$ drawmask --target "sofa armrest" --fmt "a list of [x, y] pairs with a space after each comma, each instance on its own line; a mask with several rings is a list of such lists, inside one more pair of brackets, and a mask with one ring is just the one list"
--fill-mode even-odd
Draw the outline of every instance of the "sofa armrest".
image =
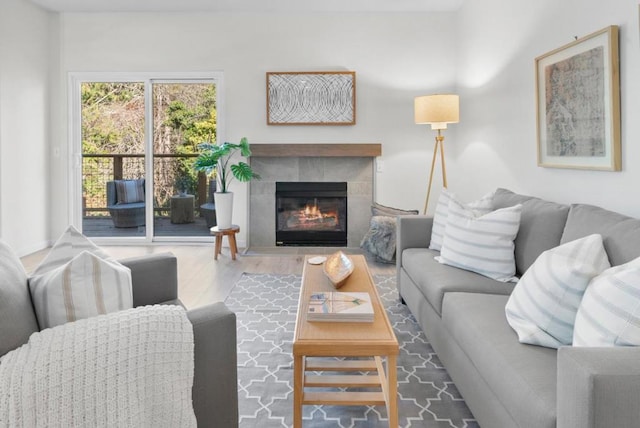
[[428, 248], [430, 241], [433, 222], [433, 217], [424, 215], [406, 215], [397, 217], [396, 255], [397, 284], [398, 290], [400, 286], [400, 278], [402, 263], [402, 254], [404, 249], [411, 248]]
[[398, 252], [401, 253], [401, 250], [408, 248], [428, 248], [430, 241], [433, 222], [433, 216], [415, 215], [397, 216], [397, 223], [398, 227], [397, 232], [397, 238], [396, 247]]
[[558, 350], [557, 428], [582, 427], [586, 428], [625, 427], [636, 427], [640, 418], [640, 407], [637, 400], [640, 395], [640, 347], [597, 348], [563, 347]]
[[176, 257], [170, 253], [161, 253], [120, 260], [118, 261], [131, 269], [133, 292], [133, 303], [134, 307], [161, 303], [176, 300], [178, 296], [177, 263]]
[[214, 426], [227, 428], [238, 426], [237, 360], [236, 329], [236, 315], [220, 302], [188, 311], [187, 315], [193, 326], [195, 345], [195, 366], [193, 390], [193, 404], [199, 427], [209, 427]]

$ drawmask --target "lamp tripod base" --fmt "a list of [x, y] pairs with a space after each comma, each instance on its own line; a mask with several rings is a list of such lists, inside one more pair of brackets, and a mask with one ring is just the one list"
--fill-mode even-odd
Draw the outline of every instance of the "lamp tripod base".
[[436, 159], [439, 151], [440, 155], [441, 165], [443, 188], [447, 188], [446, 168], [445, 162], [443, 142], [445, 137], [441, 135], [441, 131], [442, 130], [438, 129], [438, 133], [434, 140], [436, 140], [432, 159], [426, 198], [423, 214], [426, 215], [429, 202], [431, 189], [433, 180], [434, 170]]

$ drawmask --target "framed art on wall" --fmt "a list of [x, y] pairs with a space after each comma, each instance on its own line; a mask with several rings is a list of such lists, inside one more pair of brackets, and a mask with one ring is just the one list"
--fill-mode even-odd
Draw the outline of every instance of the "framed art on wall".
[[267, 94], [267, 125], [354, 125], [356, 120], [356, 87], [355, 72], [345, 71], [333, 72], [267, 72], [266, 76]]
[[620, 132], [620, 102], [618, 36], [618, 26], [611, 26], [570, 43], [535, 59], [536, 75], [538, 165], [544, 167], [568, 168], [619, 171], [621, 167]]

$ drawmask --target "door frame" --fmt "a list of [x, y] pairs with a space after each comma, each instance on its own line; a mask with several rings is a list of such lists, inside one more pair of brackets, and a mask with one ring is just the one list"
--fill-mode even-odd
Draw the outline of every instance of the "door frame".
[[82, 232], [82, 138], [81, 115], [81, 84], [91, 82], [137, 82], [145, 84], [145, 127], [144, 131], [145, 161], [145, 207], [146, 224], [151, 226], [145, 228], [145, 236], [125, 237], [91, 237], [92, 241], [101, 244], [137, 244], [157, 242], [212, 242], [214, 238], [209, 236], [195, 237], [163, 237], [154, 236], [153, 219], [153, 185], [153, 117], [152, 88], [153, 83], [216, 83], [217, 141], [225, 141], [225, 117], [224, 75], [222, 71], [211, 71], [207, 72], [68, 72], [69, 119], [69, 166], [68, 171], [69, 223]]

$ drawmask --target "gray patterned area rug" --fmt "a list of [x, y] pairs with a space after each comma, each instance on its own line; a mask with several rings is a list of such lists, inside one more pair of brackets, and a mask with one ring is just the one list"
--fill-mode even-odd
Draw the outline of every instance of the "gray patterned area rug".
[[[238, 339], [238, 383], [240, 428], [257, 427], [264, 428], [291, 427], [293, 410], [292, 369], [292, 344], [301, 275], [244, 274], [226, 299], [226, 303], [237, 315]], [[398, 358], [398, 399], [400, 427], [479, 427], [419, 326], [407, 308], [399, 302], [394, 276], [377, 275], [374, 280], [400, 345], [400, 354]], [[309, 406], [303, 406], [303, 427], [318, 427], [362, 428], [387, 427], [386, 409], [382, 406]]]

